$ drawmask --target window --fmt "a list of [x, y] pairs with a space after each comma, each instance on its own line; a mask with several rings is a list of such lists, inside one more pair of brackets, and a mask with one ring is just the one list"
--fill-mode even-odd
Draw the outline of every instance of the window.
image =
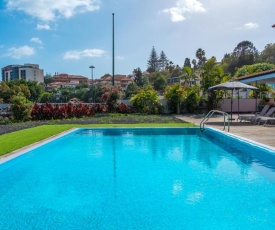
[[21, 79], [26, 80], [26, 70], [20, 70], [20, 73]]

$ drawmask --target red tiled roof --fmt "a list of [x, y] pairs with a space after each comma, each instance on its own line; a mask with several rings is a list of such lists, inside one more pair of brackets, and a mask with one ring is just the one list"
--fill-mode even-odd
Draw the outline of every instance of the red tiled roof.
[[88, 78], [80, 75], [75, 75], [63, 74], [59, 74], [57, 75], [56, 75], [52, 78], [70, 78], [68, 79], [73, 78], [77, 78], [86, 79]]
[[68, 78], [68, 75], [56, 75], [52, 78]]
[[77, 78], [86, 79], [88, 78], [83, 76], [77, 75], [69, 75], [69, 78]]
[[264, 75], [268, 74], [275, 73], [275, 69], [271, 69], [271, 70], [264, 71], [256, 73], [243, 76], [239, 77], [238, 80], [246, 79], [250, 78]]

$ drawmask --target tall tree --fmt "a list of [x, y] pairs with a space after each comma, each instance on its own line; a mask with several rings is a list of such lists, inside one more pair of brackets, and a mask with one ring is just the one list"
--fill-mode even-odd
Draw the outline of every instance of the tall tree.
[[187, 66], [191, 68], [191, 62], [189, 58], [185, 58], [184, 65], [185, 68]]
[[197, 69], [197, 62], [194, 58], [192, 61], [194, 71], [195, 70]]
[[162, 90], [166, 87], [167, 83], [166, 77], [162, 74], [160, 72], [156, 72], [151, 74], [149, 79], [151, 84], [152, 84], [155, 90], [160, 91], [158, 90]]
[[219, 65], [217, 63], [215, 58], [212, 58], [208, 60], [207, 61], [202, 68], [203, 70], [201, 82], [201, 89], [203, 90], [203, 94], [206, 94], [204, 93], [208, 92], [208, 88], [217, 84], [221, 83], [222, 79], [223, 81], [224, 73], [222, 67]]
[[42, 85], [35, 81], [28, 81], [26, 82], [31, 94], [30, 99], [33, 102], [38, 102], [40, 97], [44, 90]]
[[207, 59], [206, 59], [205, 55], [205, 51], [203, 49], [199, 48], [196, 52], [196, 56], [198, 60], [197, 66], [198, 65], [200, 67], [204, 65]]
[[168, 103], [169, 108], [172, 113], [173, 113], [177, 112], [179, 115], [180, 111], [180, 106], [183, 101], [186, 97], [187, 96], [186, 91], [179, 85], [181, 84], [173, 84], [175, 85], [167, 86], [165, 89], [165, 91], [164, 96]]
[[47, 85], [50, 83], [54, 82], [54, 78], [49, 74], [46, 74], [44, 77], [44, 83]]
[[144, 82], [143, 84], [142, 72], [140, 68], [137, 68], [133, 70], [134, 80], [134, 81], [139, 87], [142, 86], [143, 86]]
[[249, 65], [253, 64], [257, 61], [259, 56], [258, 51], [255, 47], [252, 42], [248, 41], [242, 41], [236, 46], [233, 52], [230, 56], [231, 60], [231, 62], [228, 66], [228, 70], [233, 76], [236, 71], [236, 70], [244, 65]]
[[132, 97], [133, 96], [138, 93], [139, 89], [138, 85], [134, 82], [130, 82], [125, 91], [125, 97], [128, 99]]
[[169, 61], [166, 66], [166, 70], [168, 70], [170, 74], [172, 73], [175, 68], [175, 66], [173, 62], [171, 61]]
[[163, 50], [162, 50], [160, 54], [159, 63], [159, 68], [162, 68], [160, 69], [165, 70], [165, 68], [169, 60], [168, 60], [166, 55]]
[[174, 68], [171, 74], [172, 77], [180, 77], [181, 73], [182, 75], [182, 69], [178, 66], [180, 65], [176, 65], [175, 67], [174, 65]]
[[151, 73], [153, 72], [157, 72], [159, 67], [159, 59], [156, 51], [154, 47], [154, 45], [151, 51], [150, 56], [147, 62], [147, 71]]
[[262, 52], [261, 51], [260, 58], [261, 62], [263, 62], [275, 64], [275, 43], [270, 43], [272, 44], [267, 44]]
[[187, 66], [186, 65], [183, 69], [183, 76], [182, 74], [181, 79], [185, 80], [184, 81], [184, 85], [191, 85], [191, 81], [193, 76], [193, 71], [191, 67]]
[[201, 75], [201, 86], [200, 86], [204, 97], [205, 96], [207, 95], [208, 100], [207, 101], [207, 106], [209, 110], [210, 110], [216, 107], [219, 99], [219, 94], [215, 91], [208, 91], [208, 88], [217, 84], [219, 84], [226, 81], [230, 79], [230, 77], [225, 75], [223, 71], [222, 66], [218, 64], [217, 63], [215, 58], [210, 58], [212, 59], [207, 60], [205, 64], [202, 68], [203, 72]]

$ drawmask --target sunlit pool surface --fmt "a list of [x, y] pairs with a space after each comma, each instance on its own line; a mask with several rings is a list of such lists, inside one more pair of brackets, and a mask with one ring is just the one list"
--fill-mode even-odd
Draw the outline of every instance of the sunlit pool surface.
[[21, 156], [0, 165], [0, 229], [120, 229], [251, 229], [275, 229], [275, 156], [273, 152], [252, 145], [224, 135], [207, 128], [202, 134], [198, 128], [167, 128], [149, 129], [139, 128], [137, 129], [80, 129], [33, 150]]

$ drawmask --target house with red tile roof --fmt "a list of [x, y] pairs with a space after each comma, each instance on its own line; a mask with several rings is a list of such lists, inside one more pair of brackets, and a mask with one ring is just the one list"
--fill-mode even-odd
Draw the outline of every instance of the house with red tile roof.
[[[92, 80], [80, 75], [71, 75], [63, 73], [61, 74], [57, 74], [53, 76], [54, 82], [47, 85], [50, 88], [73, 87], [74, 87], [81, 83], [86, 83], [89, 85], [93, 84], [98, 85], [112, 85], [112, 76], [108, 74], [103, 76], [99, 79], [94, 79], [92, 82]], [[123, 91], [126, 90], [126, 89], [129, 84], [129, 83], [133, 82], [133, 78], [131, 76], [123, 75], [119, 75], [119, 74], [114, 76], [114, 82], [116, 87], [121, 87]]]
[[[124, 75], [119, 75], [119, 74], [114, 76], [114, 83], [116, 87], [121, 87], [123, 91], [126, 90], [127, 86], [132, 82], [133, 82], [133, 79], [131, 77]], [[112, 76], [110, 75], [105, 75], [99, 79], [95, 79], [93, 83], [95, 84], [102, 85], [112, 85]]]
[[57, 74], [53, 76], [54, 82], [49, 84], [48, 85], [49, 88], [53, 88], [70, 87], [74, 87], [81, 83], [85, 83], [89, 84], [90, 82], [90, 80], [86, 77], [79, 75], [71, 75], [63, 73], [61, 74]]

